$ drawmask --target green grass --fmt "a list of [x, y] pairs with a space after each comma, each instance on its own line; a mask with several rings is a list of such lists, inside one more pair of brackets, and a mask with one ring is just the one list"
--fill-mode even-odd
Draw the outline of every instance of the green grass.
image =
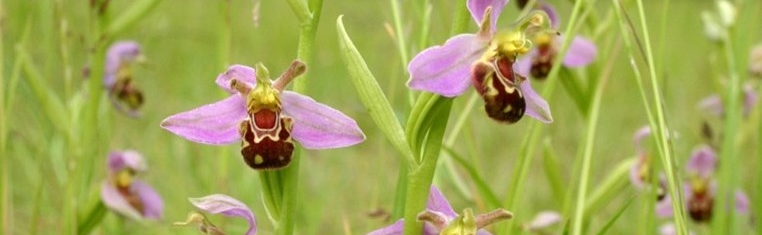
[[[141, 119], [133, 119], [116, 112], [103, 95], [98, 108], [99, 116], [95, 123], [83, 123], [83, 114], [59, 118], [52, 103], [74, 114], [86, 102], [88, 81], [80, 73], [93, 60], [88, 1], [34, 1], [2, 1], [0, 80], [0, 142], [2, 234], [71, 233], [73, 214], [86, 212], [99, 195], [100, 185], [106, 174], [105, 162], [107, 150], [136, 149], [148, 160], [149, 171], [140, 177], [155, 187], [166, 203], [163, 221], [141, 223], [121, 220], [109, 211], [100, 225], [96, 226], [93, 234], [197, 234], [195, 227], [171, 227], [172, 222], [184, 220], [193, 207], [186, 199], [222, 192], [247, 203], [257, 216], [260, 234], [274, 234], [275, 228], [268, 221], [262, 201], [259, 174], [244, 165], [237, 146], [210, 146], [193, 143], [160, 129], [159, 123], [168, 116], [227, 96], [213, 81], [230, 64], [252, 65], [261, 61], [272, 71], [283, 71], [297, 56], [299, 22], [285, 1], [260, 1], [259, 28], [252, 21], [252, 1], [231, 1], [226, 16], [223, 1], [163, 1], [131, 26], [113, 36], [113, 40], [138, 40], [148, 61], [133, 68], [135, 81], [147, 97]], [[397, 221], [368, 216], [377, 209], [392, 212], [400, 163], [399, 143], [392, 144], [370, 116], [355, 89], [340, 52], [335, 23], [342, 14], [345, 29], [389, 101], [403, 128], [413, 104], [406, 84], [408, 75], [400, 60], [409, 59], [428, 46], [441, 44], [449, 37], [454, 18], [464, 7], [445, 0], [431, 0], [431, 19], [425, 18], [426, 7], [423, 1], [399, 1], [399, 24], [389, 1], [325, 1], [312, 52], [314, 56], [303, 86], [306, 94], [355, 118], [367, 136], [367, 141], [349, 148], [330, 150], [301, 150], [295, 234], [363, 234]], [[610, 74], [602, 91], [597, 115], [584, 114], [559, 82], [549, 102], [555, 122], [540, 129], [538, 140], [548, 144], [535, 144], [527, 173], [513, 200], [514, 226], [527, 222], [540, 210], [564, 210], [566, 196], [555, 191], [544, 172], [544, 154], [552, 154], [560, 169], [556, 177], [575, 197], [581, 172], [573, 169], [585, 146], [590, 159], [586, 195], [590, 197], [617, 166], [635, 156], [632, 133], [649, 122], [628, 56], [629, 51], [615, 41], [621, 36], [615, 16], [612, 24], [595, 39], [600, 48], [606, 45], [619, 45], [620, 53], [601, 52], [609, 58], [600, 58], [589, 70], [572, 70], [583, 87], [593, 87], [590, 75], [599, 74], [611, 63]], [[644, 78], [658, 77], [665, 120], [675, 137], [671, 142], [678, 181], [685, 178], [684, 166], [694, 146], [702, 144], [701, 125], [706, 119], [717, 133], [723, 133], [724, 120], [700, 112], [696, 104], [700, 99], [714, 93], [724, 94], [729, 76], [726, 54], [721, 47], [705, 38], [699, 12], [714, 8], [713, 2], [671, 1], [666, 16], [661, 1], [644, 1], [656, 71], [650, 75], [638, 52], [634, 52]], [[448, 150], [460, 156], [454, 169], [466, 187], [458, 186], [445, 173], [434, 178], [457, 212], [469, 206], [478, 214], [495, 209], [492, 195], [479, 194], [487, 186], [499, 200], [507, 198], [524, 138], [535, 120], [526, 117], [515, 125], [501, 125], [487, 118], [479, 99]], [[661, 225], [669, 220], [641, 216], [641, 208], [651, 205], [640, 198], [651, 195], [626, 187], [596, 206], [597, 211], [585, 211], [580, 234], [588, 234], [606, 228], [607, 234], [635, 234], [641, 224]], [[748, 136], [722, 146], [736, 146], [733, 166], [721, 168], [737, 172], [728, 180], [747, 192], [753, 207], [762, 202], [759, 187], [759, 132], [761, 112], [757, 109], [749, 118], [739, 118], [737, 131]], [[731, 54], [740, 69], [747, 65], [748, 46], [762, 42], [760, 2], [745, 0]], [[214, 223], [233, 235], [246, 231], [245, 220], [210, 215]], [[452, 131], [473, 92], [471, 88], [466, 95], [453, 100], [447, 131]], [[29, 69], [41, 77], [48, 98], [44, 101], [19, 62], [25, 60], [20, 52], [28, 53]], [[599, 0], [592, 6], [596, 26], [603, 24], [612, 8], [611, 1]], [[562, 20], [562, 33], [574, 7], [572, 1], [554, 1]], [[726, 226], [734, 226], [741, 234], [762, 233], [748, 226], [748, 217], [738, 216]], [[514, 1], [507, 4], [499, 25], [506, 26], [518, 18]], [[112, 0], [109, 13], [112, 19], [128, 8], [132, 1]], [[635, 1], [624, 1], [624, 8], [641, 31]], [[688, 229], [706, 235], [710, 226], [687, 222]], [[591, 36], [591, 23], [584, 22], [576, 31]], [[399, 35], [404, 35], [405, 57], [397, 48]], [[79, 138], [89, 130], [98, 130], [97, 138]], [[737, 75], [758, 87], [758, 82], [742, 72]], [[536, 90], [541, 91], [548, 83], [532, 82]], [[469, 21], [467, 32], [475, 32], [478, 27]], [[67, 31], [60, 31], [61, 18], [66, 20]], [[477, 185], [471, 177], [482, 176], [484, 182]], [[465, 161], [474, 169], [459, 166]], [[592, 102], [594, 88], [587, 95]], [[553, 227], [558, 234], [563, 226]], [[428, 22], [424, 33], [422, 20]], [[652, 163], [660, 162], [655, 154]]]

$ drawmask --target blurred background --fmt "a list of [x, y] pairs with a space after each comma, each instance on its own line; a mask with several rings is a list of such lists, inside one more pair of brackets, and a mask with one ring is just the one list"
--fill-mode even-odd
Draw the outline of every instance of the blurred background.
[[[134, 25], [115, 36], [115, 40], [134, 40], [141, 44], [146, 61], [133, 68], [135, 84], [144, 91], [143, 117], [135, 119], [117, 112], [104, 97], [100, 111], [108, 113], [102, 133], [109, 139], [72, 147], [41, 110], [45, 100], [38, 100], [23, 76], [13, 91], [15, 98], [3, 115], [9, 132], [4, 161], [10, 194], [2, 209], [11, 215], [4, 222], [10, 234], [54, 233], [67, 218], [60, 211], [67, 199], [60, 194], [67, 186], [67, 153], [94, 146], [108, 150], [134, 149], [144, 154], [150, 170], [140, 178], [154, 186], [166, 202], [164, 220], [157, 222], [123, 222], [115, 213], [109, 213], [93, 234], [198, 234], [196, 227], [171, 227], [172, 222], [185, 220], [187, 214], [195, 209], [186, 199], [224, 192], [251, 206], [259, 221], [259, 234], [273, 233], [262, 204], [258, 174], [243, 163], [238, 145], [212, 146], [193, 143], [159, 128], [159, 123], [167, 116], [227, 97], [212, 81], [231, 64], [253, 65], [262, 61], [274, 75], [285, 69], [296, 56], [299, 27], [286, 1], [260, 1], [259, 11], [253, 14], [255, 1], [164, 1]], [[297, 234], [363, 234], [394, 222], [397, 218], [384, 218], [383, 213], [391, 210], [400, 161], [398, 153], [374, 124], [359, 99], [339, 54], [335, 21], [342, 14], [346, 29], [389, 99], [403, 125], [412, 104], [406, 83], [408, 78], [389, 26], [393, 21], [390, 1], [367, 1], [325, 1], [315, 44], [313, 64], [308, 64], [307, 83], [306, 94], [355, 118], [367, 136], [367, 141], [350, 148], [302, 152]], [[660, 1], [646, 2], [646, 10], [667, 112], [667, 120], [677, 136], [674, 143], [678, 164], [684, 164], [694, 147], [705, 142], [700, 135], [704, 121], [719, 131], [721, 119], [699, 111], [697, 101], [724, 90], [719, 62], [721, 54], [716, 45], [705, 37], [699, 12], [715, 7], [711, 1], [673, 1], [665, 12]], [[89, 1], [2, 1], [3, 77], [7, 89], [17, 55], [16, 46], [23, 43], [49, 88], [67, 103], [74, 103], [87, 86], [82, 71], [89, 65]], [[610, 79], [605, 87], [591, 173], [593, 191], [618, 163], [636, 156], [631, 135], [649, 122], [624, 49], [617, 56], [599, 58], [595, 64], [599, 69], [614, 60]], [[558, 173], [570, 182], [578, 177], [572, 174], [572, 165], [580, 149], [586, 125], [583, 117], [563, 89], [558, 89], [549, 102], [555, 122], [544, 127], [539, 147], [518, 200], [519, 208], [505, 208], [515, 212], [516, 225], [529, 221], [539, 210], [561, 210], [562, 202], [555, 200], [543, 169], [543, 154], [554, 153], [562, 167]], [[506, 195], [520, 144], [532, 119], [526, 118], [513, 125], [498, 124], [486, 117], [478, 100], [453, 148], [472, 163], [500, 199]], [[403, 31], [407, 36], [410, 57], [428, 46], [442, 44], [450, 35], [455, 8], [464, 7], [447, 0], [401, 1]], [[754, 203], [759, 203], [758, 145], [759, 115], [753, 115], [742, 123], [749, 134], [740, 150], [746, 163], [738, 167], [744, 178], [742, 185]], [[458, 190], [449, 176], [439, 176], [435, 181], [458, 212], [469, 206], [479, 213], [488, 211], [465, 172], [456, 167], [468, 191]], [[105, 154], [91, 157], [94, 168], [79, 197], [84, 208], [97, 196], [106, 171]], [[627, 186], [592, 217], [591, 227], [601, 227], [625, 202], [639, 192]], [[613, 227], [610, 234], [632, 234], [640, 210], [632, 206]], [[214, 215], [211, 220], [232, 235], [245, 232], [245, 220]], [[596, 34], [584, 26], [579, 31], [599, 43], [621, 36], [616, 25]], [[430, 35], [421, 41], [420, 13], [426, 3], [432, 6]], [[518, 18], [519, 11], [512, 1], [506, 7], [498, 24], [505, 27]], [[574, 5], [569, 1], [551, 1], [560, 12], [562, 32]], [[455, 99], [450, 119], [454, 121], [474, 91], [468, 90], [467, 95]], [[601, 1], [594, 7], [600, 20], [610, 15], [611, 2]], [[133, 1], [112, 0], [108, 13], [116, 15]], [[758, 30], [761, 21], [758, 14], [738, 21]], [[754, 31], [746, 39], [751, 45], [762, 41], [762, 31]], [[72, 81], [62, 79], [67, 69], [72, 75]], [[21, 39], [26, 27], [30, 35], [24, 43]], [[61, 20], [66, 19], [67, 29], [61, 34]], [[540, 91], [545, 84], [534, 81], [533, 86]], [[62, 52], [69, 56], [68, 65], [62, 62]], [[584, 85], [586, 72], [577, 74]], [[470, 24], [468, 32], [476, 32], [476, 24]], [[760, 14], [760, 3], [750, 3]], [[748, 54], [738, 56], [744, 64]]]

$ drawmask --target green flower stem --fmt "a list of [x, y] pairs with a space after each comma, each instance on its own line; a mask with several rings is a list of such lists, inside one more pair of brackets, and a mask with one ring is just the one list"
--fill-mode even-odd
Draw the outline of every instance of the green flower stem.
[[282, 191], [283, 191], [281, 182], [278, 179], [277, 171], [260, 171], [259, 174], [263, 194], [262, 192], [263, 201], [265, 205], [270, 219], [274, 226], [280, 221], [281, 215], [281, 207]]
[[675, 222], [678, 234], [687, 234], [688, 231], [685, 222], [684, 205], [683, 201], [682, 188], [676, 176], [675, 161], [673, 155], [671, 142], [668, 138], [667, 134], [669, 131], [666, 121], [660, 87], [659, 86], [659, 81], [656, 75], [656, 68], [654, 62], [651, 42], [642, 0], [637, 0], [638, 11], [640, 18], [641, 30], [643, 33], [643, 37], [645, 44], [646, 59], [649, 70], [649, 76], [651, 80], [651, 85], [653, 100], [655, 104], [656, 126], [651, 126], [657, 140], [657, 144], [661, 152], [660, 156], [666, 172], [670, 193], [674, 201], [672, 203]]
[[[636, 164], [638, 160], [637, 157], [631, 157], [619, 163], [609, 175], [603, 178], [603, 182], [599, 184], [598, 188], [590, 194], [585, 203], [584, 214], [594, 214], [600, 210], [606, 203], [611, 202], [613, 197], [624, 190], [629, 184], [629, 174], [632, 166]], [[653, 197], [649, 197], [651, 200]]]
[[[11, 234], [10, 219], [11, 210], [9, 209], [10, 205], [9, 201], [10, 197], [9, 175], [10, 175], [8, 166], [9, 162], [9, 157], [1, 157], [0, 162], [0, 191], [0, 233], [7, 234]], [[7, 139], [9, 132], [7, 128], [7, 121], [10, 117], [7, 107], [11, 105], [6, 105], [6, 97], [14, 87], [10, 86], [6, 89], [10, 90], [6, 93], [5, 66], [5, 56], [3, 48], [0, 46], [0, 156], [9, 156], [6, 151]], [[4, 25], [0, 25], [0, 45], [6, 45], [4, 44], [5, 30]], [[5, 15], [4, 11], [0, 10], [0, 20], [4, 19]], [[0, 0], [0, 9], [5, 9], [3, 1]]]
[[[419, 97], [412, 111], [411, 115], [415, 113], [420, 113], [421, 120], [409, 120], [407, 132], [418, 132], [411, 140], [413, 152], [419, 155], [418, 159], [421, 159], [420, 165], [410, 170], [408, 176], [408, 186], [406, 191], [406, 195], [404, 217], [405, 221], [403, 232], [406, 235], [417, 235], [422, 233], [423, 224], [417, 221], [417, 215], [425, 209], [426, 204], [431, 185], [436, 168], [437, 162], [442, 146], [442, 141], [449, 117], [449, 113], [452, 105], [452, 99], [429, 93], [422, 93]], [[412, 126], [409, 122], [413, 122]]]
[[279, 223], [277, 225], [275, 234], [280, 235], [290, 235], [294, 233], [294, 228], [296, 216], [299, 211], [297, 207], [298, 191], [298, 181], [301, 159], [300, 152], [300, 148], [296, 148], [291, 162], [290, 166], [278, 171], [282, 177], [280, 181], [283, 185], [283, 191], [281, 207], [281, 215]]
[[406, 40], [405, 36], [402, 31], [402, 22], [400, 8], [399, 4], [399, 0], [390, 0], [392, 11], [395, 37], [398, 50], [400, 56], [400, 60], [403, 68], [406, 68], [409, 60], [408, 52], [408, 48], [406, 44]]
[[742, 78], [738, 71], [745, 71], [745, 69], [739, 66], [736, 60], [734, 49], [734, 40], [736, 37], [736, 28], [733, 27], [728, 30], [728, 37], [723, 38], [721, 46], [726, 60], [729, 78], [724, 99], [725, 117], [723, 131], [723, 137], [720, 152], [720, 156], [721, 162], [719, 170], [719, 182], [718, 189], [716, 194], [717, 200], [712, 211], [716, 213], [716, 217], [713, 216], [712, 230], [713, 234], [739, 234], [738, 226], [736, 226], [736, 215], [734, 206], [726, 206], [735, 204], [735, 189], [738, 188], [739, 174], [738, 168], [739, 164], [738, 147], [739, 134], [738, 130], [740, 126], [741, 118], [741, 98], [744, 96], [741, 90]]
[[[301, 27], [298, 41], [297, 54], [297, 58], [309, 66], [312, 64], [313, 52], [313, 46], [315, 39], [316, 30], [320, 19], [323, 1], [324, 0], [314, 0], [310, 1], [309, 9], [311, 9], [311, 13], [304, 15], [302, 7], [307, 1], [293, 0], [288, 0], [294, 12], [296, 12], [300, 20], [300, 27]], [[306, 91], [307, 79], [302, 78], [294, 80], [293, 90], [300, 93], [304, 93]]]
[[600, 113], [600, 106], [603, 90], [607, 80], [602, 80], [595, 91], [588, 121], [588, 127], [586, 131], [586, 138], [584, 142], [584, 152], [582, 158], [583, 164], [580, 179], [580, 184], [577, 193], [577, 199], [574, 216], [571, 218], [574, 218], [572, 228], [572, 234], [577, 235], [582, 234], [582, 222], [585, 221], [584, 212], [585, 204], [587, 196], [587, 190], [591, 168], [591, 162], [595, 140], [595, 135], [597, 130]]

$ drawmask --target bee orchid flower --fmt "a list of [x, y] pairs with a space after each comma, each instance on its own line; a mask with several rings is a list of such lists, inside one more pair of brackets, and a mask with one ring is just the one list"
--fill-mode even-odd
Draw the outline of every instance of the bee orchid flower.
[[128, 150], [111, 152], [108, 157], [108, 179], [102, 183], [101, 194], [101, 198], [106, 207], [124, 216], [134, 220], [147, 219], [161, 219], [163, 211], [163, 201], [157, 192], [149, 184], [134, 178], [138, 173], [145, 172], [147, 168], [142, 156], [137, 151]]
[[324, 149], [346, 147], [362, 142], [365, 136], [354, 120], [341, 112], [318, 102], [309, 97], [290, 91], [284, 91], [284, 87], [293, 79], [300, 75], [307, 69], [301, 61], [295, 61], [288, 70], [275, 81], [270, 80], [268, 71], [261, 63], [257, 65], [257, 69], [242, 65], [233, 65], [217, 77], [216, 84], [232, 95], [224, 99], [186, 112], [173, 115], [162, 121], [161, 126], [171, 132], [194, 142], [213, 145], [223, 145], [241, 141], [241, 153], [245, 161], [251, 168], [259, 170], [271, 170], [286, 167], [290, 162], [294, 148], [294, 139], [306, 149]]
[[514, 123], [521, 119], [525, 114], [545, 123], [551, 123], [552, 119], [547, 102], [534, 91], [527, 80], [522, 76], [515, 74], [513, 67], [518, 55], [527, 53], [531, 48], [532, 43], [529, 39], [534, 34], [549, 28], [547, 15], [541, 11], [535, 11], [518, 22], [516, 27], [506, 31], [496, 31], [496, 21], [508, 0], [467, 0], [467, 7], [473, 18], [481, 28], [477, 33], [456, 35], [447, 40], [443, 45], [427, 48], [415, 56], [408, 65], [409, 77], [408, 85], [411, 89], [431, 92], [447, 97], [455, 97], [464, 93], [470, 85], [474, 86], [485, 102], [485, 110], [490, 117], [499, 122]]

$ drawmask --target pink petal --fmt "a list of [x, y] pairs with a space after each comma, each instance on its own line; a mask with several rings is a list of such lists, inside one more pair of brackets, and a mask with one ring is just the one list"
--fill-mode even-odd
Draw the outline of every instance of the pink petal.
[[439, 212], [447, 216], [451, 219], [455, 218], [459, 215], [455, 212], [448, 201], [438, 189], [435, 186], [431, 186], [430, 192], [426, 208], [429, 210]]
[[542, 1], [537, 3], [540, 9], [546, 12], [548, 16], [551, 23], [551, 27], [554, 29], [558, 28], [560, 24], [560, 19], [554, 6], [549, 3]]
[[231, 95], [230, 97], [212, 104], [208, 104], [192, 110], [171, 116], [162, 121], [161, 127], [173, 133], [195, 142], [214, 145], [220, 145], [229, 144], [240, 140], [240, 135], [238, 131], [240, 122], [246, 118], [247, 114], [245, 103], [243, 99], [238, 95]]
[[542, 211], [535, 216], [528, 224], [528, 228], [530, 231], [535, 230], [546, 228], [552, 225], [559, 223], [562, 219], [561, 215], [557, 212], [553, 211]]
[[714, 173], [716, 165], [716, 155], [713, 149], [707, 145], [703, 145], [693, 150], [692, 156], [687, 164], [686, 169], [690, 172], [697, 174], [702, 178], [707, 179]]
[[533, 90], [528, 79], [520, 83], [520, 88], [525, 98], [526, 104], [526, 108], [525, 115], [529, 116], [538, 120], [544, 123], [549, 123], [553, 122], [552, 116], [548, 105], [546, 101]]
[[365, 138], [365, 136], [355, 121], [341, 112], [323, 104], [317, 102], [311, 98], [291, 91], [285, 91], [281, 93], [281, 98], [283, 109], [283, 113], [293, 118], [294, 122], [292, 133], [293, 138], [299, 142], [304, 147], [308, 149], [318, 149], [337, 148], [349, 146], [362, 142]]
[[152, 187], [145, 183], [138, 180], [132, 181], [132, 186], [138, 196], [143, 204], [143, 216], [148, 219], [161, 219], [163, 212], [163, 202], [160, 196]]
[[519, 58], [513, 67], [515, 73], [522, 76], [523, 77], [531, 77], [530, 74], [531, 69], [532, 65], [532, 62], [537, 55], [537, 53], [538, 53], [536, 49], [532, 49], [525, 55]]
[[256, 220], [251, 210], [243, 203], [229, 196], [222, 194], [214, 194], [200, 198], [191, 198], [189, 199], [192, 204], [198, 208], [213, 214], [222, 214], [226, 216], [240, 217], [246, 219], [249, 224], [249, 228], [245, 234], [248, 235], [252, 235], [256, 234]]
[[132, 62], [137, 59], [141, 55], [141, 51], [140, 47], [138, 43], [134, 41], [118, 41], [111, 45], [108, 50], [106, 54], [105, 68], [104, 75], [104, 87], [110, 88], [116, 82], [115, 77], [121, 64], [126, 63]]
[[496, 24], [502, 11], [508, 0], [467, 0], [467, 6], [471, 14], [477, 25], [478, 25], [483, 21], [485, 11], [488, 7], [492, 7], [492, 15], [490, 21], [490, 27], [493, 32], [497, 29]]
[[634, 186], [638, 189], [640, 189], [643, 187], [644, 183], [640, 176], [640, 170], [644, 163], [641, 158], [638, 162], [631, 167], [629, 177], [630, 175], [630, 180], [633, 185]]
[[[563, 63], [566, 67], [573, 68], [585, 66], [593, 62], [596, 58], [597, 53], [597, 49], [594, 43], [587, 39], [580, 36], [575, 36], [575, 37], [571, 44], [567, 54], [564, 58]], [[555, 37], [561, 40], [562, 40], [562, 37]]]
[[651, 132], [650, 126], [646, 125], [637, 130], [633, 138], [633, 141], [635, 145], [636, 151], [639, 155], [643, 155], [646, 151], [642, 145], [643, 145], [643, 141], [646, 137], [650, 136]]
[[672, 209], [672, 204], [671, 197], [669, 196], [665, 196], [662, 200], [657, 202], [655, 206], [656, 207], [655, 212], [658, 217], [663, 218], [669, 218], [673, 216]]
[[401, 219], [389, 226], [376, 230], [372, 231], [366, 235], [403, 235], [404, 221], [405, 220]]
[[478, 60], [486, 49], [488, 41], [480, 38], [473, 34], [461, 34], [453, 37], [447, 40], [444, 45], [431, 47], [417, 54], [411, 61], [408, 66], [408, 70], [411, 76], [408, 82], [408, 86], [413, 89], [426, 91], [436, 93], [444, 96], [451, 97], [457, 96], [461, 94], [469, 87], [471, 74], [470, 69], [472, 63]]
[[109, 172], [114, 173], [119, 171], [125, 168], [129, 168], [138, 172], [142, 172], [147, 170], [147, 166], [144, 159], [141, 154], [136, 151], [132, 150], [127, 150], [123, 151], [113, 151], [109, 154], [107, 162], [108, 162]]
[[735, 206], [737, 213], [744, 215], [748, 214], [751, 208], [750, 204], [750, 200], [746, 194], [741, 190], [736, 190], [735, 195]]
[[719, 95], [709, 95], [711, 96], [705, 98], [700, 101], [698, 105], [700, 109], [709, 113], [716, 116], [723, 116], [724, 114], [724, 107], [722, 103], [721, 99]]
[[235, 64], [228, 67], [226, 71], [218, 76], [215, 81], [217, 85], [232, 94], [237, 93], [236, 90], [231, 89], [230, 84], [231, 79], [236, 79], [239, 81], [247, 83], [253, 88], [256, 83], [256, 74], [255, 69], [244, 65]]
[[122, 215], [134, 220], [141, 220], [143, 217], [139, 211], [132, 207], [118, 191], [118, 189], [113, 185], [106, 181], [103, 181], [101, 189], [101, 197], [102, 201], [106, 207]]

